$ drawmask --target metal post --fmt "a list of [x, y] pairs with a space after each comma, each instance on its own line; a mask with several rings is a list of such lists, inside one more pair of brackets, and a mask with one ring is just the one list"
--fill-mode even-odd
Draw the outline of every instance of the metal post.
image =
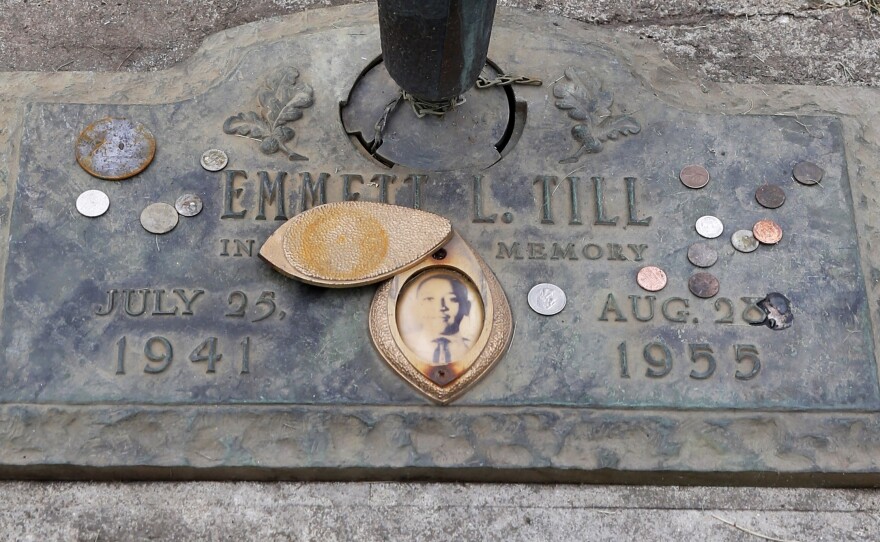
[[456, 98], [473, 87], [486, 62], [496, 4], [496, 0], [378, 0], [381, 41], [384, 63], [390, 75], [403, 90], [424, 101], [441, 102]]

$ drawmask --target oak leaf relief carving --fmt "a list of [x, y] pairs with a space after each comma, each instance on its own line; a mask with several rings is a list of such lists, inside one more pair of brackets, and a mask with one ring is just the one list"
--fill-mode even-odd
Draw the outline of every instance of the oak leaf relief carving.
[[292, 160], [308, 160], [308, 158], [290, 150], [286, 144], [293, 140], [296, 134], [295, 130], [287, 125], [302, 118], [304, 109], [313, 106], [313, 90], [311, 86], [298, 80], [300, 75], [297, 69], [291, 68], [287, 71], [280, 73], [269, 79], [266, 85], [260, 92], [258, 96], [260, 107], [260, 113], [252, 111], [239, 113], [230, 117], [224, 122], [223, 131], [227, 134], [247, 137], [261, 142], [260, 149], [264, 154], [270, 155], [282, 150]]
[[579, 122], [571, 130], [571, 134], [580, 146], [575, 154], [560, 161], [560, 163], [576, 163], [585, 154], [594, 154], [603, 150], [605, 142], [630, 135], [638, 134], [641, 130], [641, 124], [631, 116], [613, 114], [614, 99], [612, 93], [604, 89], [601, 81], [585, 72], [570, 67], [564, 71], [564, 77], [554, 85], [553, 92], [557, 108], [567, 112], [570, 118]]

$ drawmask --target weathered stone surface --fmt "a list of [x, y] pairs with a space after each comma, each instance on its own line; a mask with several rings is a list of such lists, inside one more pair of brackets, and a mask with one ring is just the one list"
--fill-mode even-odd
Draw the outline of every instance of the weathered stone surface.
[[[508, 294], [518, 325], [512, 351], [480, 385], [450, 408], [430, 407], [384, 366], [370, 343], [365, 319], [373, 289], [329, 292], [291, 282], [246, 253], [251, 241], [257, 246], [288, 216], [320, 199], [303, 188], [304, 172], [315, 182], [325, 172], [328, 201], [342, 199], [345, 173], [365, 177], [350, 186], [365, 199], [379, 199], [380, 187], [368, 184], [376, 173], [398, 176], [388, 187], [389, 200], [404, 206], [416, 202], [410, 170], [385, 168], [360, 153], [338, 125], [339, 111], [357, 75], [378, 53], [378, 32], [370, 5], [245, 27], [213, 39], [193, 61], [169, 73], [108, 78], [99, 76], [3, 74], [0, 114], [12, 129], [0, 133], [8, 208], [2, 220], [10, 239], [4, 279], [2, 414], [11, 433], [0, 448], [5, 475], [46, 476], [387, 478], [413, 475], [440, 479], [625, 480], [871, 484], [877, 471], [876, 412], [880, 400], [873, 347], [877, 258], [873, 184], [878, 169], [876, 113], [860, 113], [877, 92], [861, 90], [842, 95], [802, 88], [700, 87], [633, 42], [567, 21], [502, 12], [489, 56], [504, 69], [544, 79], [545, 86], [514, 91], [527, 108], [523, 131], [499, 163], [486, 170], [430, 174], [418, 205], [447, 216], [492, 267]], [[736, 254], [724, 237], [717, 244], [723, 259], [713, 268], [734, 308], [733, 322], [726, 325], [727, 303], [698, 301], [687, 293], [687, 251], [696, 218], [709, 213], [722, 217], [731, 233], [768, 214], [754, 202], [754, 189], [770, 180], [785, 183], [790, 201], [772, 215], [786, 228], [785, 242], [750, 255]], [[155, 161], [143, 175], [112, 186], [88, 177], [65, 157], [81, 127], [108, 113], [147, 122], [159, 142]], [[263, 154], [259, 142], [222, 133], [225, 121], [241, 112], [257, 111], [260, 89], [293, 66], [315, 92], [284, 152]], [[576, 156], [585, 133], [554, 103], [583, 82], [598, 82], [615, 100], [608, 112], [587, 111], [596, 128], [608, 113], [628, 135]], [[149, 236], [135, 222], [143, 205], [173, 200], [183, 192], [198, 193], [206, 210], [165, 237]], [[759, 299], [773, 290], [787, 294], [797, 307], [795, 326], [780, 333], [745, 323], [743, 297]], [[648, 300], [635, 284], [635, 272], [647, 262], [665, 267], [672, 282], [659, 296], [653, 321], [639, 323], [631, 311], [631, 294]], [[529, 312], [524, 295], [535, 282], [552, 281], [569, 292], [569, 309], [548, 320]], [[106, 188], [114, 204], [105, 219], [90, 221], [69, 213], [80, 190]], [[668, 376], [649, 379], [641, 354], [646, 344], [666, 343], [674, 360]], [[828, 178], [818, 187], [803, 187], [788, 179], [792, 165], [805, 158], [823, 164]], [[675, 177], [690, 162], [706, 163], [714, 179], [704, 191], [688, 191]], [[285, 171], [285, 212], [269, 202], [259, 220], [261, 170], [269, 184]], [[708, 343], [718, 363], [707, 380], [693, 379], [689, 347]], [[203, 149], [224, 147], [232, 158], [227, 173], [207, 173], [197, 163]], [[207, 362], [190, 363], [190, 352], [212, 336], [223, 355], [214, 373], [206, 374]], [[118, 305], [122, 291], [149, 290], [145, 314], [134, 317]], [[736, 362], [736, 345], [753, 345], [763, 363], [754, 379], [737, 380], [752, 364]], [[597, 224], [592, 177], [604, 177], [605, 222]], [[571, 214], [570, 177], [579, 177], [579, 213]], [[160, 358], [168, 344], [175, 350], [170, 365], [145, 359], [144, 348]], [[629, 379], [621, 376], [619, 344], [627, 343]], [[107, 317], [101, 307], [115, 289], [118, 303]], [[131, 295], [130, 313], [137, 314], [143, 292]], [[674, 322], [685, 301], [688, 321]], [[609, 310], [612, 292], [620, 311]], [[293, 152], [310, 161], [288, 161]]]

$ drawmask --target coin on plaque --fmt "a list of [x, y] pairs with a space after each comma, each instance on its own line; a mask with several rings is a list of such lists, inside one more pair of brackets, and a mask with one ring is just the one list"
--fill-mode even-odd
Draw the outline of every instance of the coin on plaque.
[[567, 298], [563, 290], [554, 284], [542, 283], [533, 287], [529, 292], [527, 298], [531, 309], [537, 313], [544, 316], [552, 316], [560, 313], [565, 307], [567, 302]]
[[263, 245], [259, 253], [262, 258], [283, 274], [310, 284], [328, 287], [350, 287], [380, 282], [411, 267], [440, 249], [452, 236], [452, 226], [448, 220], [435, 214], [393, 205], [368, 202], [350, 201], [317, 206], [291, 219], [279, 228]]
[[698, 189], [705, 187], [708, 183], [710, 179], [710, 175], [708, 171], [705, 167], [698, 165], [689, 165], [682, 170], [680, 174], [680, 179], [683, 184], [689, 188]]
[[784, 190], [779, 186], [771, 184], [765, 184], [757, 189], [755, 197], [759, 204], [766, 208], [773, 209], [781, 207], [784, 203], [786, 198]]
[[144, 229], [151, 233], [158, 234], [164, 234], [170, 232], [177, 226], [179, 219], [179, 215], [174, 207], [166, 203], [154, 203], [145, 208], [142, 212], [140, 217], [141, 223]]
[[414, 267], [398, 274], [380, 286], [373, 299], [370, 311], [370, 335], [381, 356], [400, 376], [433, 401], [445, 405], [460, 396], [476, 384], [506, 353], [513, 336], [513, 319], [510, 307], [501, 285], [484, 261], [458, 234], [454, 233], [452, 239], [444, 245], [442, 259], [427, 257]]
[[697, 220], [695, 227], [698, 234], [707, 239], [713, 239], [719, 237], [723, 232], [723, 223], [717, 217], [711, 216], [703, 216]]
[[814, 163], [803, 161], [795, 165], [793, 172], [794, 179], [801, 184], [809, 186], [811, 185], [815, 185], [821, 182], [824, 176], [824, 170]]
[[707, 243], [693, 243], [688, 250], [688, 260], [695, 266], [703, 268], [711, 267], [717, 262], [718, 254], [716, 250]]
[[637, 275], [637, 281], [640, 287], [650, 292], [657, 292], [663, 289], [667, 284], [667, 275], [663, 270], [655, 266], [648, 266], [641, 268]]
[[184, 194], [177, 199], [175, 203], [175, 208], [180, 215], [186, 217], [192, 217], [197, 215], [203, 210], [203, 203], [200, 197], [194, 194]]
[[779, 243], [783, 236], [783, 230], [777, 223], [771, 220], [761, 220], [755, 224], [752, 230], [755, 238], [762, 244], [773, 245]]
[[754, 251], [758, 248], [759, 244], [752, 231], [748, 230], [738, 230], [731, 235], [731, 244], [738, 252], [749, 253]]
[[228, 164], [228, 155], [223, 151], [219, 149], [211, 149], [204, 152], [200, 159], [201, 166], [206, 170], [212, 172], [217, 172], [223, 170]]
[[124, 180], [140, 173], [151, 163], [155, 155], [156, 143], [154, 136], [143, 124], [128, 119], [107, 117], [99, 120], [86, 127], [77, 138], [75, 146], [76, 160], [83, 169], [95, 177], [107, 180]]
[[688, 289], [696, 296], [702, 298], [711, 298], [718, 294], [720, 288], [720, 284], [717, 278], [712, 274], [704, 272], [700, 272], [691, 276], [688, 282]]
[[89, 190], [84, 192], [77, 198], [76, 205], [78, 212], [84, 216], [92, 218], [101, 216], [109, 209], [110, 201], [106, 193], [99, 190]]

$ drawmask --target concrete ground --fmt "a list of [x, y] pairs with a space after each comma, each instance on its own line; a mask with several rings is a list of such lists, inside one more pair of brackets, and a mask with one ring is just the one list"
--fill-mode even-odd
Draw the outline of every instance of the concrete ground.
[[[0, 538], [12, 540], [332, 540], [396, 540], [481, 539], [504, 540], [880, 540], [880, 492], [864, 490], [494, 485], [410, 484], [180, 483], [146, 484], [30, 483], [0, 483]], [[640, 36], [664, 50], [671, 62], [711, 80], [725, 82], [880, 86], [880, 16], [870, 10], [868, 0], [503, 0], [503, 5], [562, 14]], [[0, 0], [0, 70], [161, 70], [189, 56], [206, 35], [258, 19], [347, 2], [343, 0], [106, 0]]]

